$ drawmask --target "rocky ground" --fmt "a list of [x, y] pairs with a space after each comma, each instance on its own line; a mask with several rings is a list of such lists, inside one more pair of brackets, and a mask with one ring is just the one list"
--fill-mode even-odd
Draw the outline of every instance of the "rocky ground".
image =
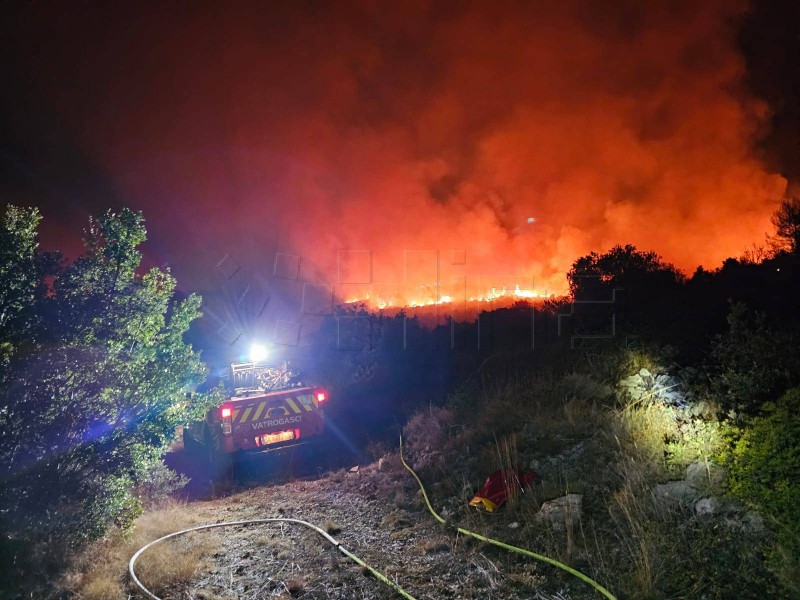
[[[658, 589], [672, 590], [662, 597], [693, 598], [706, 589], [708, 598], [724, 597], [739, 584], [720, 584], [736, 573], [745, 585], [767, 581], [759, 551], [768, 534], [760, 516], [720, 494], [725, 473], [714, 463], [696, 458], [713, 441], [714, 425], [693, 417], [697, 405], [688, 400], [680, 378], [641, 368], [618, 384], [628, 408], [618, 412], [588, 401], [609, 396], [612, 390], [579, 375], [566, 376], [554, 394], [572, 399], [549, 409], [547, 419], [517, 412], [513, 395], [488, 405], [503, 410], [484, 419], [483, 430], [505, 425], [513, 435], [480, 441], [480, 425], [470, 433], [459, 426], [451, 409], [431, 408], [411, 417], [405, 429], [406, 446], [437, 510], [452, 524], [546, 555], [598, 578], [599, 582], [627, 597], [659, 597]], [[192, 477], [195, 495], [188, 505], [193, 522], [214, 523], [281, 517], [305, 520], [325, 529], [347, 548], [417, 598], [582, 600], [602, 597], [592, 587], [552, 566], [474, 540], [439, 524], [426, 509], [416, 481], [403, 467], [389, 440], [344, 444], [333, 435], [327, 442], [293, 454], [285, 451], [240, 464], [226, 486], [205, 489], [180, 450], [169, 457], [170, 466]], [[162, 597], [202, 600], [277, 598], [394, 598], [397, 594], [344, 556], [317, 533], [294, 524], [272, 523], [221, 528], [193, 536], [215, 536], [188, 585], [172, 586]], [[539, 480], [510, 506], [489, 514], [467, 506], [486, 475], [507, 463], [537, 472]], [[383, 457], [374, 462], [363, 454]]]
[[[402, 586], [413, 598], [561, 599], [578, 597], [556, 582], [563, 579], [552, 568], [455, 534], [437, 523], [424, 508], [416, 482], [402, 467], [396, 454], [390, 455], [369, 465], [334, 471], [324, 476], [302, 479], [280, 484], [261, 483], [248, 489], [243, 483], [218, 499], [194, 501], [190, 504], [204, 523], [211, 523], [277, 517], [304, 519], [327, 530], [346, 548]], [[313, 531], [291, 524], [264, 524], [212, 530], [219, 540], [216, 551], [204, 563], [188, 587], [173, 591], [170, 597], [205, 600], [275, 598], [339, 599], [374, 599], [398, 597], [385, 585], [366, 573]], [[502, 534], [503, 528], [519, 527], [519, 523], [506, 523], [499, 514], [479, 518], [497, 520], [486, 525]]]

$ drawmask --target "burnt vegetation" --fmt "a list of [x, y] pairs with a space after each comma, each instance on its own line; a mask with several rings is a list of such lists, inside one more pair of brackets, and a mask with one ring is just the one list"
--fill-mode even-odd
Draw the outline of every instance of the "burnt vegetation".
[[[449, 521], [557, 558], [592, 576], [623, 598], [728, 598], [797, 597], [800, 526], [795, 508], [800, 501], [800, 372], [797, 343], [800, 332], [800, 258], [797, 201], [786, 200], [775, 214], [771, 245], [687, 277], [654, 253], [625, 245], [579, 258], [567, 275], [572, 297], [485, 311], [469, 324], [440, 315], [434, 327], [412, 313], [380, 317], [359, 306], [348, 307], [351, 327], [344, 332], [334, 316], [322, 320], [303, 366], [310, 378], [328, 384], [337, 401], [330, 406], [331, 423], [345, 429], [362, 462], [381, 459], [371, 472], [391, 491], [365, 491], [376, 528], [383, 524], [398, 542], [417, 531], [412, 548], [440, 560], [455, 544], [447, 535], [419, 538], [426, 515], [413, 485], [404, 487], [394, 447], [398, 423], [404, 430], [411, 462], [428, 485], [432, 500]], [[86, 255], [72, 264], [36, 250], [36, 212], [8, 208], [1, 239], [0, 298], [2, 401], [0, 408], [1, 530], [6, 595], [49, 595], [68, 589], [87, 598], [125, 597], [124, 559], [132, 549], [125, 532], [156, 529], [141, 508], [183, 484], [161, 461], [177, 425], [213, 403], [216, 397], [186, 396], [206, 374], [198, 354], [182, 340], [200, 305], [194, 297], [177, 302], [172, 277], [158, 269], [140, 276], [137, 246], [145, 239], [141, 216], [127, 212], [102, 216], [88, 229]], [[468, 597], [529, 597], [530, 584], [557, 597], [591, 598], [590, 591], [556, 573], [487, 551], [483, 557], [496, 571], [471, 580]], [[466, 502], [488, 473], [503, 468], [537, 471], [541, 480], [495, 514], [477, 513]], [[195, 582], [214, 579], [203, 571], [214, 551], [208, 548], [167, 550], [191, 557], [191, 566], [159, 578], [160, 591], [179, 597]], [[327, 583], [294, 576], [272, 586], [292, 597], [322, 597]], [[326, 525], [358, 540], [344, 511]], [[121, 558], [98, 567], [90, 558], [111, 545]], [[345, 473], [322, 474], [327, 491], [348, 485]], [[435, 578], [408, 570], [420, 587]], [[244, 554], [249, 549], [226, 540]], [[57, 579], [69, 566], [71, 577]]]

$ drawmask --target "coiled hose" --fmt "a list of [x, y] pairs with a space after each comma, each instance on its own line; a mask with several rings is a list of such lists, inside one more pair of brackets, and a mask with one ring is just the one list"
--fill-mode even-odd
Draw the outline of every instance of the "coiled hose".
[[535, 553], [526, 549], [511, 545], [450, 524], [434, 510], [430, 502], [423, 484], [418, 476], [405, 460], [403, 452], [402, 434], [400, 440], [400, 454], [401, 462], [417, 481], [429, 511], [437, 521], [446, 526], [451, 527], [460, 533], [513, 552], [527, 556], [554, 566], [565, 571], [589, 584], [610, 600], [616, 600], [615, 596], [607, 589], [586, 575], [561, 562], [543, 555]]

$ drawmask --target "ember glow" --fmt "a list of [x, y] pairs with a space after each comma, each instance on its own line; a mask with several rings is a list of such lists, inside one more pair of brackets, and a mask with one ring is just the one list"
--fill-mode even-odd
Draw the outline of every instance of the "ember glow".
[[[765, 238], [771, 213], [786, 190], [786, 179], [767, 168], [753, 148], [771, 109], [743, 88], [746, 72], [735, 34], [747, 4], [738, 1], [615, 3], [570, 0], [556, 3], [439, 2], [239, 3], [217, 10], [201, 6], [120, 10], [86, 21], [81, 13], [59, 14], [37, 5], [19, 29], [16, 62], [37, 72], [26, 93], [51, 111], [74, 151], [103, 176], [113, 200], [146, 211], [154, 262], [170, 261], [183, 284], [202, 289], [222, 256], [232, 256], [252, 277], [270, 277], [278, 255], [298, 257], [297, 279], [330, 287], [341, 301], [369, 301], [374, 307], [432, 305], [511, 298], [533, 299], [566, 291], [564, 275], [576, 257], [624, 242], [655, 251], [684, 270], [716, 265]], [[45, 215], [52, 222], [71, 217], [60, 204]]]

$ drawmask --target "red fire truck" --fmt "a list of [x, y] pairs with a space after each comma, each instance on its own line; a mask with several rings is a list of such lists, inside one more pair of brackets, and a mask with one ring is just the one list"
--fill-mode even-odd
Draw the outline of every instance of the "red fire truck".
[[230, 378], [232, 385], [232, 395], [220, 406], [209, 411], [203, 421], [187, 424], [183, 431], [184, 448], [190, 453], [211, 458], [233, 458], [236, 454], [263, 452], [312, 441], [324, 432], [324, 407], [328, 399], [328, 392], [321, 388], [301, 385], [292, 382], [292, 376], [286, 366], [276, 368], [252, 362], [231, 365]]

